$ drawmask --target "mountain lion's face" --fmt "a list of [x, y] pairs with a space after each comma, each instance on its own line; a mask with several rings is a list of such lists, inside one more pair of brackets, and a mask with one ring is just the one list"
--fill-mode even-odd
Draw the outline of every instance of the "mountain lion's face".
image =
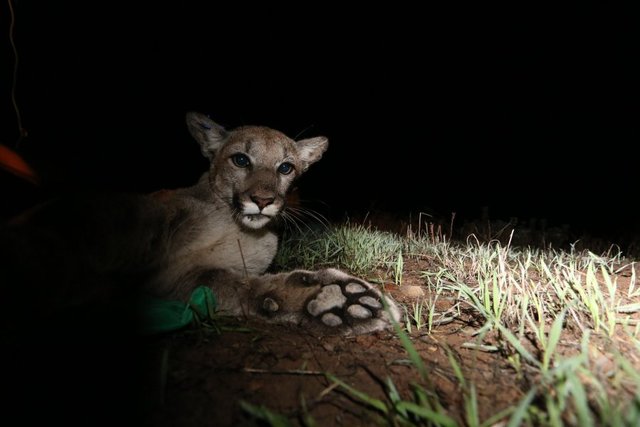
[[295, 141], [278, 131], [269, 128], [256, 126], [242, 127], [229, 132], [200, 113], [190, 113], [187, 117], [187, 122], [192, 135], [201, 145], [204, 154], [211, 160], [210, 181], [214, 194], [230, 206], [233, 211], [234, 219], [241, 225], [250, 229], [259, 229], [265, 226], [283, 210], [286, 194], [294, 180], [298, 177], [313, 163], [320, 159], [329, 144], [325, 137], [318, 137]]

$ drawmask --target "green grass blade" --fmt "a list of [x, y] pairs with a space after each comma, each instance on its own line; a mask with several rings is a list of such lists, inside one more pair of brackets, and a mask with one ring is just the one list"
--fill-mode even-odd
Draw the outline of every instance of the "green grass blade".
[[571, 387], [574, 402], [580, 426], [589, 427], [593, 426], [593, 418], [590, 413], [587, 395], [583, 385], [574, 373], [568, 376], [568, 381]]
[[505, 423], [498, 423], [503, 419], [514, 413], [515, 409], [514, 407], [509, 407], [493, 415], [480, 424], [480, 427], [490, 427], [499, 425], [503, 425]]
[[[418, 371], [422, 379], [425, 380], [428, 376], [426, 368], [422, 359], [411, 342], [408, 336], [400, 326], [398, 322], [392, 320], [393, 326], [400, 341], [403, 346], [407, 352], [411, 361]], [[382, 300], [388, 310], [387, 304], [384, 298]]]
[[402, 400], [400, 395], [395, 385], [390, 377], [387, 377], [385, 382], [386, 384], [387, 390], [387, 394], [392, 403], [397, 403], [401, 401]]
[[302, 423], [303, 427], [318, 427], [315, 420], [308, 411], [306, 400], [303, 394], [301, 394], [300, 397], [301, 414], [300, 416]]
[[535, 387], [530, 390], [520, 402], [515, 409], [513, 414], [510, 419], [507, 427], [519, 427], [523, 425], [523, 421], [532, 402], [537, 392], [537, 388]]
[[549, 337], [543, 356], [543, 361], [542, 368], [543, 372], [547, 372], [550, 362], [552, 356], [559, 341], [563, 325], [564, 323], [565, 313], [564, 309], [556, 318], [553, 323], [549, 333]]
[[324, 373], [328, 380], [338, 385], [354, 397], [364, 403], [380, 411], [386, 415], [388, 413], [388, 409], [385, 403], [379, 399], [373, 398], [362, 392], [350, 386], [333, 375], [329, 373]]
[[395, 385], [390, 377], [387, 377], [385, 382], [387, 390], [387, 395], [393, 406], [402, 418], [407, 418], [408, 414], [403, 410], [401, 405], [402, 399]]
[[537, 367], [541, 367], [540, 363], [531, 353], [527, 351], [516, 337], [506, 328], [500, 324], [497, 325], [500, 331], [521, 356], [528, 361]]
[[466, 393], [464, 398], [465, 402], [466, 416], [467, 425], [471, 427], [477, 427], [480, 425], [479, 418], [477, 395], [475, 384], [471, 383], [468, 393]]
[[255, 418], [262, 421], [266, 422], [268, 426], [275, 427], [291, 427], [292, 425], [287, 418], [279, 414], [273, 412], [263, 406], [256, 406], [249, 403], [243, 400], [242, 399], [239, 403], [242, 409], [243, 410]]
[[397, 405], [399, 409], [409, 412], [422, 419], [437, 424], [435, 425], [446, 427], [456, 427], [457, 425], [454, 419], [444, 414], [436, 412], [423, 406], [416, 404], [412, 402], [403, 401]]
[[453, 369], [456, 377], [461, 384], [465, 390], [467, 386], [466, 381], [462, 372], [461, 368], [455, 359], [451, 351], [448, 347], [446, 348], [449, 362]]

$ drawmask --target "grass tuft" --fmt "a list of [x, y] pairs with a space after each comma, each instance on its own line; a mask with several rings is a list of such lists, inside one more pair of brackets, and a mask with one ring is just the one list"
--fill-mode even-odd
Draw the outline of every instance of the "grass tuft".
[[[472, 236], [463, 242], [452, 242], [431, 226], [402, 236], [348, 223], [319, 231], [308, 231], [286, 237], [276, 260], [276, 268], [298, 268], [339, 267], [368, 278], [375, 277], [402, 288], [411, 274], [421, 280], [426, 296], [407, 302], [407, 313], [403, 326], [395, 324], [396, 335], [407, 353], [419, 381], [412, 383], [412, 395], [407, 397], [389, 378], [386, 383], [386, 400], [373, 399], [332, 375], [326, 374], [331, 382], [379, 414], [391, 425], [454, 425], [485, 426], [499, 424], [514, 425], [593, 425], [616, 426], [640, 425], [640, 306], [640, 288], [637, 283], [637, 261], [627, 258], [613, 245], [600, 254], [588, 249], [578, 250], [574, 244], [569, 251], [512, 245], [513, 231], [506, 241], [482, 241]], [[502, 364], [511, 368], [522, 393], [511, 405], [488, 415], [479, 400], [482, 394], [477, 382], [468, 377], [469, 370], [447, 351], [449, 368], [462, 393], [461, 418], [452, 417], [439, 399], [422, 355], [412, 343], [416, 336], [436, 335], [440, 328], [456, 322], [469, 331], [474, 340], [460, 344], [459, 351], [480, 353], [502, 358]], [[438, 307], [446, 300], [449, 306], [438, 314]], [[423, 266], [423, 270], [415, 271], [416, 265]]]

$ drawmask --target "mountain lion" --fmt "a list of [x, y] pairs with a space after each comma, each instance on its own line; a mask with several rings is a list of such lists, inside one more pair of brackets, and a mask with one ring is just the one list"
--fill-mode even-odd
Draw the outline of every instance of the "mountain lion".
[[[194, 186], [144, 195], [125, 195], [83, 198], [49, 203], [24, 215], [3, 230], [0, 254], [2, 289], [6, 301], [24, 301], [28, 295], [31, 306], [41, 311], [53, 310], [128, 293], [128, 287], [141, 285], [148, 294], [165, 299], [188, 301], [195, 288], [201, 285], [210, 287], [217, 299], [219, 314], [257, 318], [267, 322], [295, 324], [323, 332], [359, 334], [387, 329], [400, 318], [400, 309], [396, 303], [367, 282], [335, 269], [265, 274], [276, 254], [278, 243], [275, 221], [285, 208], [285, 197], [294, 180], [321, 158], [329, 143], [324, 136], [294, 141], [280, 132], [266, 127], [247, 126], [228, 131], [201, 113], [190, 112], [186, 117], [188, 129], [210, 161], [210, 168]], [[23, 268], [27, 259], [30, 266]]]

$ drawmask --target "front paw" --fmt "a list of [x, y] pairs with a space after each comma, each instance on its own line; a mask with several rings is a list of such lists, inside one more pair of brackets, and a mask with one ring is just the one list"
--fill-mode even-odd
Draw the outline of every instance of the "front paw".
[[315, 323], [344, 334], [361, 334], [392, 328], [392, 321], [399, 321], [401, 316], [399, 307], [391, 298], [382, 294], [377, 288], [365, 281], [335, 269], [326, 269], [315, 272], [298, 271], [292, 272], [287, 282], [295, 285], [310, 286], [319, 285], [319, 289], [306, 300], [303, 310], [305, 315]]

